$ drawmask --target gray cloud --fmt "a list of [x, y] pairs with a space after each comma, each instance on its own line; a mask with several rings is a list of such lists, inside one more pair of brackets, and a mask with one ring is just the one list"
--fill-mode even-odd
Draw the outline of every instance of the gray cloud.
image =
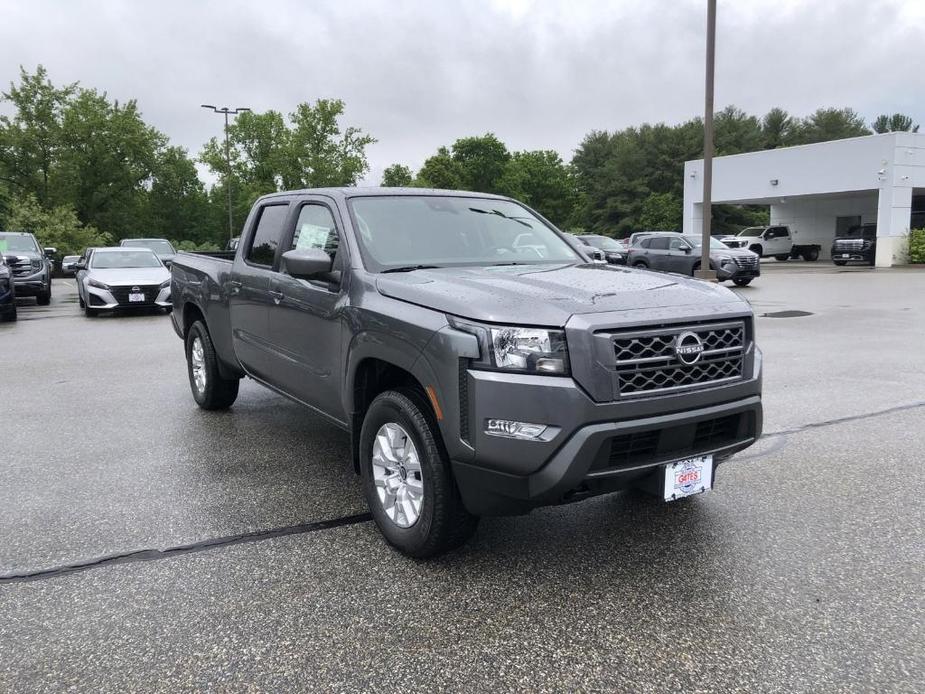
[[[0, 43], [0, 83], [16, 79], [18, 66], [46, 65], [56, 83], [79, 81], [120, 99], [137, 98], [147, 120], [195, 154], [209, 137], [220, 132], [221, 119], [198, 108], [201, 103], [291, 111], [296, 102], [334, 96], [347, 101], [347, 122], [369, 131], [380, 141], [370, 149], [371, 181], [392, 161], [417, 166], [438, 147], [461, 136], [493, 131], [513, 148], [553, 148], [567, 158], [590, 129], [613, 129], [643, 122], [677, 122], [700, 114], [702, 97], [705, 1], [687, 0], [612, 3], [490, 0], [463, 2], [176, 2], [4, 2]], [[802, 115], [822, 105], [853, 106], [869, 119], [881, 112], [903, 111], [925, 121], [925, 71], [919, 70], [921, 43], [914, 34], [925, 19], [921, 1], [788, 2], [757, 0], [753, 2], [720, 2], [716, 105], [734, 104], [758, 115], [777, 105]]]

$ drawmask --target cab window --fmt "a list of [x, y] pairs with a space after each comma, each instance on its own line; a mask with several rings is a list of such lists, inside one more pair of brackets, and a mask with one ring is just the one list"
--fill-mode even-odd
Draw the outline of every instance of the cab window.
[[283, 229], [284, 222], [288, 211], [288, 204], [265, 205], [260, 211], [260, 215], [246, 259], [253, 264], [269, 267], [273, 266]]
[[301, 209], [295, 228], [291, 245], [289, 250], [294, 250], [314, 248], [325, 251], [333, 260], [336, 258], [339, 244], [335, 221], [331, 212], [326, 206], [319, 204], [306, 204]]

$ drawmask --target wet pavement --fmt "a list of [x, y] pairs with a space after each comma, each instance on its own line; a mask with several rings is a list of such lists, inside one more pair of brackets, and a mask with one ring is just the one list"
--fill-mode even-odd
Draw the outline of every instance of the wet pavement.
[[685, 690], [712, 691], [920, 691], [925, 677], [925, 551], [922, 452], [925, 448], [925, 272], [871, 271], [771, 262], [756, 284], [740, 291], [761, 315], [795, 311], [809, 315], [759, 318], [757, 335], [766, 355], [766, 439], [720, 468], [713, 493], [672, 506], [635, 494], [613, 495], [516, 518], [485, 520], [465, 548], [433, 562], [408, 561], [388, 548], [370, 523], [347, 454], [347, 437], [299, 407], [247, 381], [232, 411], [209, 414], [196, 409], [188, 391], [182, 347], [164, 314], [83, 317], [69, 282], [59, 281], [49, 308], [23, 301], [18, 324], [0, 324], [3, 441], [0, 459], [0, 563], [0, 579], [0, 691], [286, 691]]

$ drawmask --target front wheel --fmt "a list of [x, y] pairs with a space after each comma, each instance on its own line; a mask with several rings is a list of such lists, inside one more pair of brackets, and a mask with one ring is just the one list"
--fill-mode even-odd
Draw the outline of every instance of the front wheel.
[[375, 398], [365, 415], [360, 436], [361, 475], [368, 505], [379, 530], [388, 542], [404, 554], [418, 558], [435, 556], [463, 544], [474, 532], [479, 520], [464, 508], [435, 420], [425, 398], [416, 390], [385, 391]]
[[202, 409], [211, 410], [228, 409], [234, 402], [238, 394], [240, 379], [235, 378], [231, 379], [224, 378], [219, 371], [217, 357], [207, 329], [201, 321], [197, 321], [190, 327], [186, 340], [186, 352], [188, 367], [188, 374], [192, 393], [196, 402]]
[[746, 286], [750, 284], [753, 278], [733, 278], [733, 283], [737, 286], [742, 287]]
[[37, 304], [42, 306], [46, 306], [50, 304], [51, 300], [51, 290], [50, 285], [48, 290], [37, 295]]
[[5, 322], [12, 322], [17, 320], [17, 311], [15, 305], [14, 305], [11, 310], [1, 315], [0, 316], [0, 321]]
[[760, 257], [763, 257], [763, 247], [759, 244], [754, 244], [749, 247], [748, 251], [749, 250], [755, 253]]
[[834, 265], [839, 266], [845, 266], [848, 262], [844, 260], [833, 260]]
[[779, 254], [774, 256], [775, 260], [780, 262], [784, 262], [789, 260], [790, 256], [789, 254]]

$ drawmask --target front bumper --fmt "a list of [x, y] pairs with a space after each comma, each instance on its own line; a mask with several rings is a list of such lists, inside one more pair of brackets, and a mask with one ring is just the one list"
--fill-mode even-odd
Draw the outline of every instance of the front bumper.
[[16, 295], [22, 297], [27, 297], [36, 296], [48, 292], [50, 288], [50, 275], [44, 270], [25, 276], [17, 276], [13, 278]]
[[[570, 378], [514, 375], [468, 370], [466, 396], [468, 413], [464, 430], [475, 456], [452, 461], [456, 481], [467, 509], [477, 515], [509, 515], [529, 512], [534, 508], [644, 484], [648, 475], [658, 475], [664, 463], [698, 455], [713, 454], [717, 463], [757, 441], [762, 432], [761, 377], [761, 354], [756, 347], [750, 377], [732, 384], [675, 395], [637, 399], [630, 402], [596, 403]], [[485, 422], [489, 417], [549, 425], [549, 440], [520, 440], [486, 435]]]
[[170, 296], [170, 287], [162, 288], [150, 301], [146, 295], [146, 300], [141, 302], [121, 301], [115, 297], [112, 289], [107, 290], [86, 284], [87, 298], [86, 303], [91, 309], [107, 310], [127, 308], [151, 308], [155, 307], [164, 308], [172, 307]]
[[760, 276], [760, 264], [753, 267], [742, 267], [733, 262], [724, 264], [717, 268], [717, 279], [723, 281], [744, 278], [756, 278]]

